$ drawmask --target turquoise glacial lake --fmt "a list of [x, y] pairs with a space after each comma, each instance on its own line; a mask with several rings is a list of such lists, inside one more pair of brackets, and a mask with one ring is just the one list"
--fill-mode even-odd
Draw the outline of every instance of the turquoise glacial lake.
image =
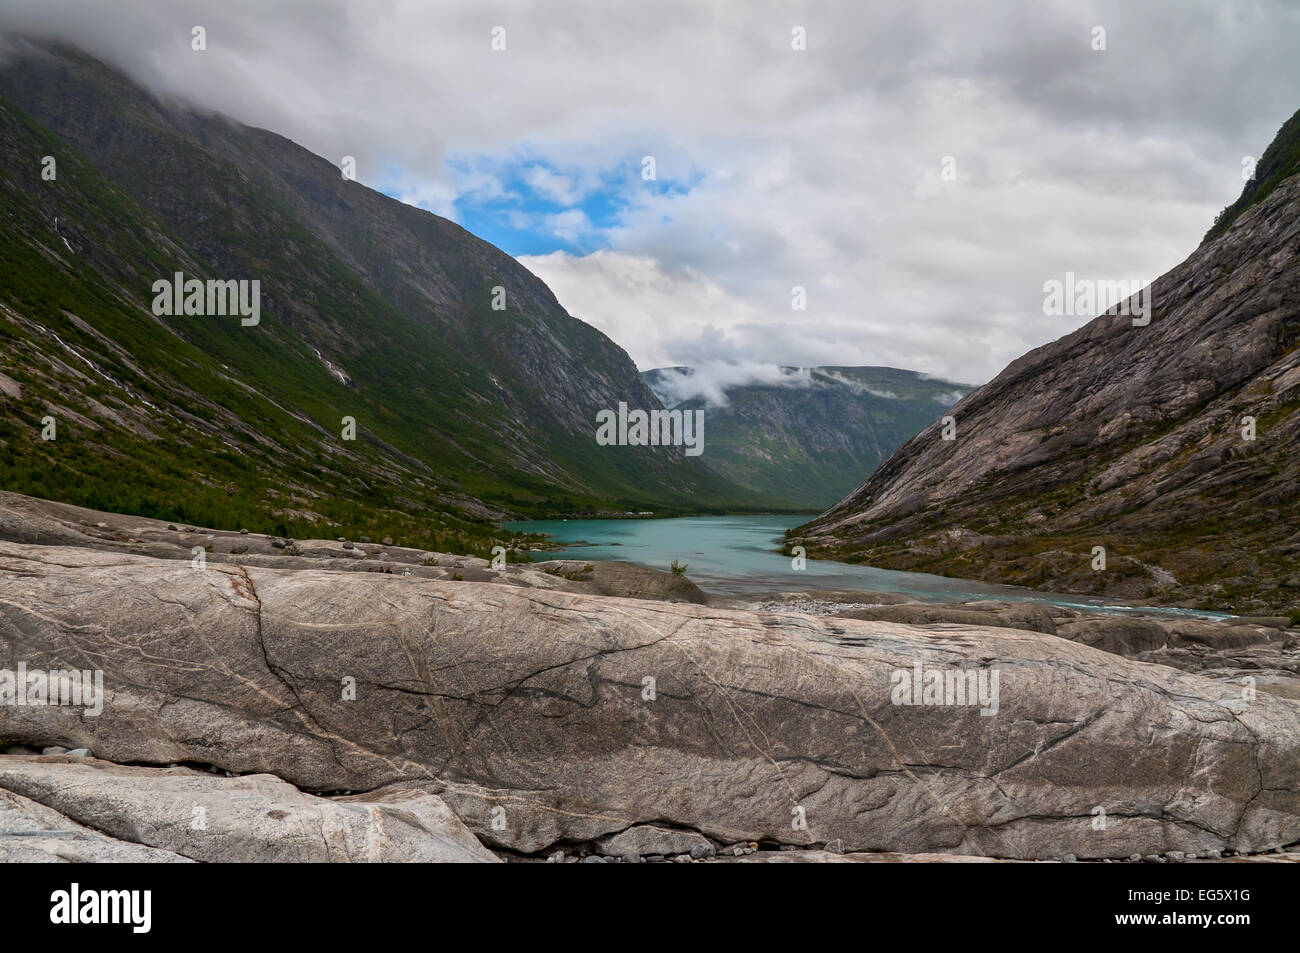
[[548, 552], [534, 551], [533, 559], [615, 560], [668, 570], [674, 560], [688, 565], [686, 576], [707, 592], [738, 598], [758, 598], [778, 592], [814, 589], [889, 591], [928, 602], [952, 602], [981, 599], [1040, 603], [1113, 612], [1143, 611], [1225, 618], [1228, 614], [1169, 608], [1121, 605], [1088, 596], [1046, 593], [1025, 588], [808, 558], [805, 570], [797, 571], [779, 549], [785, 531], [807, 520], [807, 516], [779, 515], [699, 517], [667, 519], [613, 519], [520, 521], [504, 524], [507, 530], [546, 534], [562, 545]]

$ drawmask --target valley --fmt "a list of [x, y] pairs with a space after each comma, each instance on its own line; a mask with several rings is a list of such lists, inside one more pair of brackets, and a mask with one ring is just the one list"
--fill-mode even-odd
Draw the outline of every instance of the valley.
[[[30, 863], [126, 863], [162, 900], [134, 926], [193, 934], [195, 896], [244, 896], [251, 864], [293, 863], [264, 894], [326, 930], [352, 915], [312, 918], [319, 864], [977, 864], [989, 875], [941, 888], [866, 889], [913, 920], [942, 895], [950, 915], [1031, 933], [1034, 915], [1071, 930], [1170, 898], [1152, 885], [1159, 865], [1218, 864], [1212, 899], [1254, 912], [1242, 884], [1300, 856], [1300, 116], [1288, 34], [1300, 21], [1266, 0], [1242, 10], [1107, 10], [1111, 31], [1056, 4], [931, 11], [913, 4], [813, 5], [792, 25], [785, 7], [567, 8], [402, 5], [382, 17], [334, 3], [208, 5], [201, 27], [189, 7], [45, 3], [0, 9], [0, 866], [19, 917], [65, 924], [79, 881], [47, 889]], [[365, 909], [428, 903], [422, 878], [349, 879]], [[1136, 891], [1092, 878], [1114, 864], [1144, 865]]]

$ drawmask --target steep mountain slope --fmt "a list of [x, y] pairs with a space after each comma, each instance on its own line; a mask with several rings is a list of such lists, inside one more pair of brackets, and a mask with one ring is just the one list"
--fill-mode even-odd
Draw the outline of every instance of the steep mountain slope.
[[692, 368], [675, 367], [650, 370], [643, 375], [664, 405], [706, 410], [707, 465], [737, 484], [811, 508], [826, 507], [854, 489], [898, 446], [941, 415], [970, 387], [887, 367], [782, 368], [784, 376], [775, 382], [750, 383], [725, 388], [726, 405], [709, 404], [699, 396], [680, 401], [680, 396], [691, 391]]
[[[541, 281], [508, 256], [453, 224], [344, 179], [337, 168], [279, 136], [160, 100], [105, 65], [77, 51], [21, 43], [0, 65], [0, 186], [6, 199], [0, 225], [1, 486], [86, 505], [221, 526], [243, 524], [319, 536], [327, 525], [395, 532], [444, 548], [492, 535], [486, 516], [572, 510], [577, 503], [660, 510], [755, 502], [677, 448], [597, 447], [595, 413], [623, 401], [649, 409], [659, 405], [623, 350], [599, 332], [568, 315]], [[260, 280], [261, 323], [242, 327], [239, 317], [154, 315], [152, 284], [177, 272], [188, 278]], [[42, 419], [56, 418], [57, 439], [41, 440]], [[341, 440], [344, 416], [356, 419], [356, 440]], [[57, 161], [55, 179], [42, 178], [45, 155]], [[506, 310], [492, 309], [495, 288], [503, 288]]]
[[[1300, 175], [1292, 174], [1260, 195], [1249, 185], [1225, 229], [1153, 285], [1153, 321], [1142, 327], [1112, 310], [1060, 340], [1028, 353], [955, 406], [956, 440], [944, 441], [938, 424], [929, 427], [900, 449], [862, 488], [790, 536], [821, 554], [880, 565], [1050, 588], [1243, 610], [1296, 607], [1300, 598], [1300, 315]], [[1293, 117], [1265, 156], [1289, 154], [1300, 140], [1300, 121]], [[1095, 546], [1106, 548], [1105, 569], [1093, 569]]]
[[1205, 241], [1220, 235], [1232, 225], [1244, 210], [1266, 199], [1278, 185], [1300, 172], [1300, 109], [1283, 126], [1273, 141], [1261, 156], [1254, 171], [1254, 176], [1246, 182], [1240, 197], [1220, 213], [1205, 237]]

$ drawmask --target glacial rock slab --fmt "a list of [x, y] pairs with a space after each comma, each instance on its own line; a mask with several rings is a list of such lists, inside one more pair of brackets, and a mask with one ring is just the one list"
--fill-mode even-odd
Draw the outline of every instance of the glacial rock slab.
[[[240, 774], [270, 773], [311, 792], [370, 791], [407, 781], [440, 795], [479, 837], [493, 846], [534, 853], [559, 842], [588, 842], [642, 823], [696, 830], [721, 843], [836, 844], [838, 849], [1042, 858], [1268, 849], [1300, 840], [1300, 705], [1262, 693], [1248, 701], [1231, 685], [1120, 657], [1046, 634], [954, 624], [920, 628], [898, 623], [751, 612], [410, 577], [216, 566], [197, 571], [175, 561], [56, 547], [28, 548], [0, 542], [0, 667], [101, 669], [107, 698], [97, 718], [78, 708], [0, 705], [0, 743], [83, 747], [112, 762], [209, 764]], [[916, 665], [924, 671], [983, 670], [1000, 676], [997, 712], [982, 716], [977, 705], [894, 705], [895, 674], [909, 679]]]

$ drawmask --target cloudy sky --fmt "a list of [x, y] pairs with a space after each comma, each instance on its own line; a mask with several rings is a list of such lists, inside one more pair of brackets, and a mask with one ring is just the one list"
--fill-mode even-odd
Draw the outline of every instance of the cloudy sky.
[[[1043, 283], [1071, 271], [1088, 278], [1150, 280], [1183, 259], [1242, 186], [1242, 158], [1259, 154], [1300, 103], [1300, 3], [1283, 0], [1002, 0], [784, 2], [683, 0], [524, 3], [511, 0], [1, 0], [0, 24], [74, 41], [160, 90], [282, 133], [336, 163], [351, 154], [361, 182], [458, 222], [513, 254], [548, 282], [570, 312], [609, 333], [643, 369], [672, 364], [756, 369], [766, 365], [885, 364], [971, 383], [984, 382], [1015, 357], [1084, 323], [1085, 316], [1044, 316]], [[206, 30], [206, 51], [190, 48], [195, 25]], [[792, 308], [794, 287], [805, 288], [806, 309]]]

